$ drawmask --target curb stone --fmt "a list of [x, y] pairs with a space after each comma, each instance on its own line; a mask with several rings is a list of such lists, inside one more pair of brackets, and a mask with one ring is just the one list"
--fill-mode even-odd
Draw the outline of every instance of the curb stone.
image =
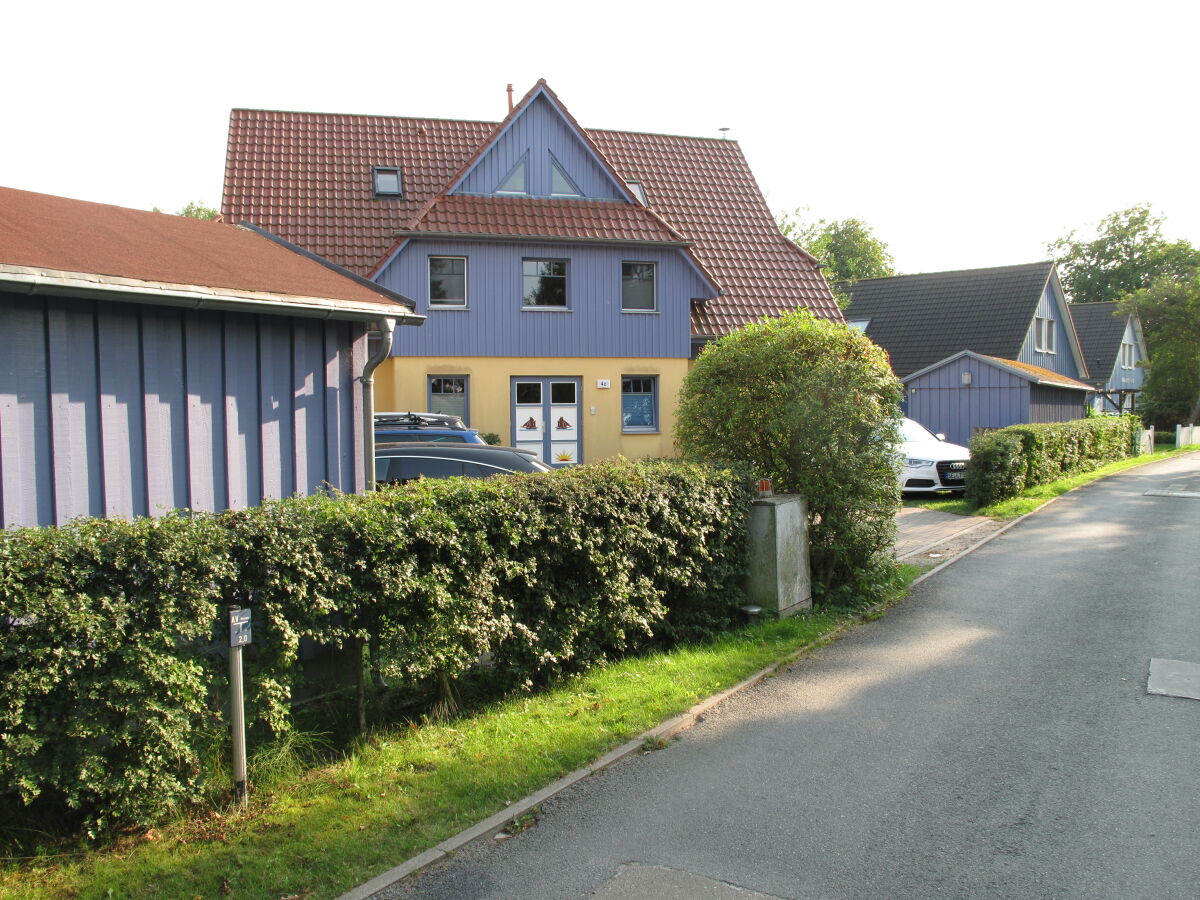
[[[646, 740], [667, 739], [694, 726], [704, 714], [727, 699], [780, 672], [808, 652], [833, 641], [852, 625], [869, 620], [892, 604], [882, 603], [868, 608], [822, 637], [806, 643], [783, 658], [722, 692], [700, 701], [683, 713], [668, 720], [615, 748], [591, 763], [575, 770], [542, 789], [512, 804], [490, 817], [441, 842], [437, 845], [339, 896], [336, 900], [364, 900], [444, 858], [474, 840], [495, 835], [510, 823], [581, 780], [641, 751]], [[1030, 512], [1009, 521], [1000, 528], [918, 577], [909, 585], [911, 589], [1009, 530], [1063, 497], [1120, 473], [1118, 472], [1081, 486], [1049, 500]]]

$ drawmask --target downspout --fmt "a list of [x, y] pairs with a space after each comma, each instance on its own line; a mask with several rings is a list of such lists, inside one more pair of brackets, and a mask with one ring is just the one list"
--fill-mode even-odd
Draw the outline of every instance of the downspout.
[[385, 317], [378, 320], [375, 324], [380, 329], [381, 339], [375, 354], [368, 358], [360, 380], [363, 386], [363, 424], [365, 460], [364, 479], [365, 490], [369, 490], [375, 485], [375, 454], [373, 392], [373, 373], [383, 361], [389, 357], [393, 343], [394, 331], [397, 325], [397, 319]]

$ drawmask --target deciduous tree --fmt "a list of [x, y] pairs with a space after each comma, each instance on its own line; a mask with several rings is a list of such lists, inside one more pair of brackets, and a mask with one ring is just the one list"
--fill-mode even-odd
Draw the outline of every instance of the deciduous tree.
[[1074, 303], [1101, 302], [1119, 300], [1128, 294], [1148, 287], [1158, 279], [1166, 277], [1181, 277], [1200, 266], [1200, 252], [1187, 241], [1168, 242], [1161, 234], [1163, 218], [1154, 214], [1149, 205], [1138, 205], [1111, 213], [1102, 219], [1094, 238], [1079, 236], [1075, 231], [1047, 245], [1047, 250], [1058, 261], [1061, 280]]
[[1200, 270], [1193, 270], [1187, 277], [1162, 276], [1148, 287], [1127, 296], [1119, 303], [1122, 312], [1136, 312], [1141, 320], [1150, 352], [1150, 364], [1143, 390], [1142, 411], [1151, 420], [1161, 424], [1184, 422], [1195, 425], [1200, 418]]
[[863, 278], [884, 277], [896, 274], [893, 257], [887, 249], [888, 245], [874, 236], [872, 228], [861, 220], [853, 218], [831, 221], [820, 219], [814, 222], [805, 221], [802, 209], [780, 217], [779, 226], [785, 236], [818, 260], [828, 281], [833, 286], [843, 282], [854, 282]]
[[771, 477], [778, 492], [801, 494], [808, 507], [814, 592], [829, 603], [845, 592], [856, 597], [868, 596], [892, 568], [891, 553], [899, 491], [894, 456], [901, 390], [882, 349], [846, 325], [818, 319], [804, 309], [752, 324], [709, 345], [697, 360], [681, 389], [675, 437], [684, 455], [698, 460], [752, 469], [759, 477]]

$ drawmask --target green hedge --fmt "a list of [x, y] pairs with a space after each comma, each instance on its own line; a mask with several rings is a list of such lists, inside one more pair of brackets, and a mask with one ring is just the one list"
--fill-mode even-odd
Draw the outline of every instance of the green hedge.
[[1018, 496], [1026, 488], [1051, 482], [1061, 477], [1090, 470], [1131, 455], [1135, 436], [1141, 425], [1135, 416], [1078, 419], [1061, 423], [1017, 425], [982, 434], [973, 439], [966, 477], [965, 495], [967, 500], [981, 507]]
[[247, 719], [261, 735], [288, 730], [301, 640], [377, 650], [372, 663], [411, 683], [460, 676], [488, 652], [494, 677], [506, 686], [527, 687], [649, 645], [701, 635], [732, 623], [742, 602], [746, 514], [752, 497], [746, 480], [727, 471], [656, 461], [591, 465], [537, 476], [424, 482], [360, 496], [294, 498], [218, 515], [176, 513], [156, 520], [80, 520], [59, 528], [10, 530], [0, 535], [0, 675], [6, 691], [0, 718], [0, 815], [19, 815], [32, 804], [70, 810], [93, 833], [122, 824], [151, 822], [174, 806], [197, 800], [206, 790], [204, 758], [225, 741], [227, 606], [232, 603], [252, 608], [254, 636], [247, 653]]

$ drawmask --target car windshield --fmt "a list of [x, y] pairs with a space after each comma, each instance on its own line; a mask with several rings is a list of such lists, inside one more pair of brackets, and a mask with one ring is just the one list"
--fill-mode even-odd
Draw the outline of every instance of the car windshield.
[[939, 440], [935, 435], [923, 426], [916, 422], [910, 419], [903, 419], [900, 428], [902, 439], [907, 442], [935, 442]]

